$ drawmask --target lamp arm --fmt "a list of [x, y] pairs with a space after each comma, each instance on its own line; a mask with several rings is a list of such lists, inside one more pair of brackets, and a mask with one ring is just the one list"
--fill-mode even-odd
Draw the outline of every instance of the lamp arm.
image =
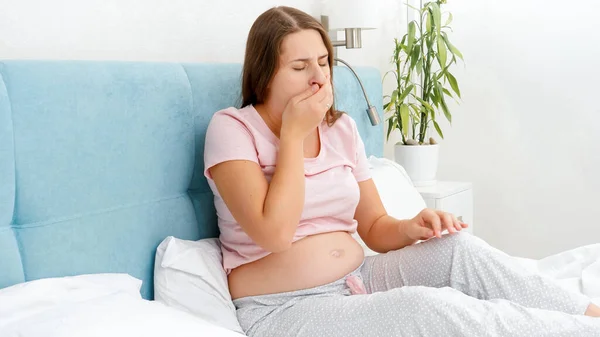
[[353, 68], [345, 61], [341, 59], [337, 58], [333, 59], [342, 63], [348, 67], [354, 75], [355, 77], [358, 81], [368, 106], [367, 111], [370, 121], [373, 126], [377, 125], [381, 122], [380, 121], [379, 115], [375, 106], [372, 106], [369, 100], [365, 89], [362, 82]]

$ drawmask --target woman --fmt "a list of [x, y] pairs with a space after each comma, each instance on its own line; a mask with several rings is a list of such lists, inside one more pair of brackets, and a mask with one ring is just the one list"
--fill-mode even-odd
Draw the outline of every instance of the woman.
[[[309, 15], [293, 8], [275, 7], [260, 15], [251, 28], [247, 42], [242, 81], [243, 108], [230, 108], [215, 113], [208, 127], [205, 148], [205, 173], [214, 194], [219, 219], [224, 265], [241, 326], [249, 336], [491, 336], [600, 336], [600, 320], [582, 315], [598, 316], [600, 312], [586, 297], [564, 291], [549, 280], [511, 264], [509, 256], [491, 247], [481, 240], [461, 231], [467, 226], [448, 213], [425, 209], [413, 219], [395, 219], [387, 215], [371, 178], [363, 144], [351, 117], [335, 111], [332, 86], [332, 45], [321, 25]], [[356, 230], [370, 248], [383, 254], [365, 258], [361, 247], [350, 235]], [[442, 236], [441, 232], [447, 229], [450, 234]]]

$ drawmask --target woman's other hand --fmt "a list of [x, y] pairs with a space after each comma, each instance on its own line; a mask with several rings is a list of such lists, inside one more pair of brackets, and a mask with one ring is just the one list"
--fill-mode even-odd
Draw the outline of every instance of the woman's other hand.
[[447, 229], [449, 233], [456, 233], [469, 226], [468, 224], [461, 222], [452, 214], [445, 212], [428, 208], [425, 208], [416, 216], [412, 219], [406, 221], [404, 231], [411, 239], [418, 240], [426, 240], [435, 236], [436, 237], [441, 238], [441, 232]]

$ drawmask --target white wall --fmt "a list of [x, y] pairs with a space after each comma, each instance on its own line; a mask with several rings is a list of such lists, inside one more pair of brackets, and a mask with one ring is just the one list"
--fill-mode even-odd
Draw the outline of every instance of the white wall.
[[0, 58], [55, 59], [97, 59], [193, 62], [242, 62], [247, 34], [255, 18], [269, 8], [278, 5], [286, 5], [298, 8], [316, 17], [320, 14], [320, 0], [295, 0], [279, 1], [275, 0], [231, 1], [206, 0], [55, 0], [0, 0]]
[[[475, 228], [478, 236], [510, 254], [538, 258], [582, 245], [600, 242], [600, 117], [598, 105], [600, 69], [596, 64], [600, 57], [600, 46], [596, 35], [599, 27], [594, 13], [600, 10], [600, 4], [592, 0], [579, 1], [575, 10], [559, 0], [494, 0], [450, 0], [444, 8], [454, 14], [452, 41], [464, 54], [467, 63], [454, 68], [464, 97], [460, 105], [452, 104], [453, 126], [445, 125], [440, 158], [439, 179], [473, 181], [475, 188]], [[380, 0], [381, 29], [363, 33], [363, 50], [340, 50], [340, 56], [354, 63], [378, 66], [383, 73], [392, 68], [389, 63], [394, 37], [400, 38], [405, 32], [406, 10], [397, 4], [406, 2]], [[400, 138], [396, 135], [385, 145], [385, 156], [393, 159], [393, 144]], [[383, 89], [389, 94], [393, 87], [386, 81]]]
[[539, 257], [582, 245], [600, 242], [600, 145], [600, 110], [598, 102], [600, 69], [597, 65], [600, 55], [597, 34], [599, 26], [596, 17], [600, 4], [593, 0], [578, 1], [576, 6], [557, 0], [546, 1], [538, 0], [523, 1], [517, 0], [490, 1], [465, 0], [449, 2], [447, 9], [455, 14], [453, 40], [466, 57], [466, 64], [455, 71], [464, 93], [462, 105], [454, 107], [454, 127], [448, 130], [441, 153], [439, 178], [471, 180], [475, 185], [475, 218], [477, 234], [499, 248], [511, 254]]
[[[600, 188], [600, 150], [600, 110], [596, 101], [600, 71], [595, 61], [600, 59], [600, 49], [595, 35], [598, 27], [594, 14], [600, 7], [594, 0], [581, 0], [574, 9], [557, 0], [502, 1], [450, 0], [446, 8], [454, 13], [452, 40], [465, 54], [466, 66], [454, 70], [464, 94], [461, 106], [452, 106], [454, 126], [445, 128], [446, 139], [442, 144], [439, 178], [474, 181], [475, 189], [475, 220], [477, 234], [495, 246], [511, 254], [533, 257], [539, 257], [585, 244], [600, 242], [600, 210], [597, 193]], [[301, 9], [316, 17], [320, 15], [320, 0], [257, 1], [121, 0], [58, 0], [50, 2], [39, 0], [0, 0], [0, 58], [41, 59], [106, 59], [160, 61], [241, 62], [247, 33], [254, 19], [267, 8], [276, 5], [290, 5]], [[400, 0], [373, 0], [381, 18], [378, 30], [363, 32], [363, 49], [339, 50], [339, 55], [353, 65], [372, 65], [384, 72], [392, 68], [389, 63], [394, 37], [402, 37], [406, 23], [406, 9]], [[386, 157], [393, 157], [394, 137], [385, 149]], [[383, 88], [389, 93], [391, 86], [387, 81]]]

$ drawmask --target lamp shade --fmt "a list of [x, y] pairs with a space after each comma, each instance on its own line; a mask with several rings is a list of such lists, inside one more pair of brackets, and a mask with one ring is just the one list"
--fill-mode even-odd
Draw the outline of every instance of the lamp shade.
[[349, 28], [374, 29], [378, 27], [379, 21], [377, 11], [377, 7], [373, 4], [378, 2], [376, 1], [360, 0], [322, 0], [322, 8], [321, 15], [325, 15], [329, 17], [329, 30], [343, 30]]

